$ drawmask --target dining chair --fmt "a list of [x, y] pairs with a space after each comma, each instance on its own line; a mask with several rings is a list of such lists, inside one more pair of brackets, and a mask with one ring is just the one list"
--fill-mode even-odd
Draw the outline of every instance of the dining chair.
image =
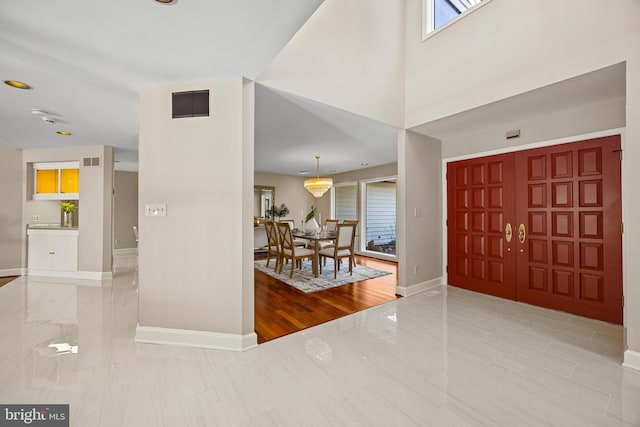
[[[357, 227], [359, 223], [359, 220], [357, 219], [354, 220], [346, 219], [341, 222], [344, 224], [353, 224], [354, 226], [354, 240], [357, 233]], [[358, 266], [357, 265], [354, 257], [354, 266]]]
[[[303, 239], [293, 238], [294, 245], [297, 246], [307, 247], [307, 241]], [[294, 227], [294, 220], [281, 220], [280, 222], [289, 224], [290, 229], [293, 231]]]
[[272, 220], [263, 222], [267, 236], [267, 259], [266, 266], [268, 267], [272, 254], [275, 258], [275, 265], [274, 270], [278, 272], [279, 265], [281, 261], [281, 255], [279, 239], [278, 231], [274, 222]]
[[[277, 224], [279, 233], [281, 258], [278, 272], [281, 273], [285, 259], [291, 259], [291, 267], [290, 278], [292, 278], [297, 261], [307, 258], [312, 260], [315, 254], [314, 250], [302, 247], [297, 247], [295, 246], [291, 228], [286, 222], [280, 222]], [[301, 267], [301, 261], [298, 265]]]
[[[355, 224], [338, 224], [336, 231], [336, 239], [334, 247], [320, 250], [319, 253], [320, 259], [332, 258], [334, 261], [334, 279], [337, 279], [337, 272], [340, 267], [340, 260], [349, 257], [349, 273], [352, 275], [355, 264], [354, 252]], [[322, 271], [322, 263], [319, 262], [320, 274]]]
[[[326, 219], [324, 224], [328, 233], [336, 233], [336, 228], [339, 223], [339, 219]], [[319, 241], [318, 244], [320, 249], [326, 249], [334, 247], [334, 240], [327, 240], [325, 241]], [[326, 257], [324, 260], [326, 266]]]

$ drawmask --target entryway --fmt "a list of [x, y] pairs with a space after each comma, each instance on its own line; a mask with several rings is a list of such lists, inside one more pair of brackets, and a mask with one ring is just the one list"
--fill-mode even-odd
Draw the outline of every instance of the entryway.
[[620, 135], [453, 162], [447, 164], [447, 201], [448, 283], [454, 286], [622, 325], [623, 302], [622, 280], [621, 148]]

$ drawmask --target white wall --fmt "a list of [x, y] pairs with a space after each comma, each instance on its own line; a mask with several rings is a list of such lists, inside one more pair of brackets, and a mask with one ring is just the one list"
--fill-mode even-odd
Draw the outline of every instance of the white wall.
[[398, 210], [397, 251], [400, 262], [398, 266], [398, 292], [404, 295], [412, 294], [415, 289], [421, 290], [427, 287], [440, 284], [442, 275], [442, 225], [441, 186], [441, 142], [409, 131], [400, 131], [398, 139], [399, 152], [398, 159]]
[[329, 212], [325, 205], [324, 200], [329, 200], [329, 193], [325, 193], [320, 199], [317, 199], [303, 187], [304, 177], [256, 172], [254, 176], [255, 185], [266, 185], [275, 187], [275, 203], [279, 206], [283, 203], [289, 208], [290, 212], [287, 216], [281, 219], [294, 220], [296, 226], [299, 226], [300, 222], [309, 211], [311, 205], [316, 206], [318, 213], [322, 213], [322, 218], [328, 218]]
[[[25, 149], [22, 153], [22, 188], [24, 204], [23, 219], [23, 237], [26, 243], [26, 225], [32, 222], [32, 214], [39, 214], [42, 222], [60, 223], [59, 201], [35, 201], [28, 198], [27, 183], [31, 178], [27, 177], [30, 163], [54, 161], [80, 161], [79, 191], [80, 197], [77, 218], [79, 232], [78, 245], [78, 268], [79, 272], [102, 273], [100, 277], [109, 277], [111, 273], [112, 259], [112, 200], [113, 178], [113, 148], [104, 146], [86, 146], [79, 145], [68, 147], [33, 149]], [[86, 157], [101, 157], [101, 166], [84, 167], [81, 160]], [[26, 244], [23, 244], [23, 254], [26, 250]]]
[[138, 172], [115, 171], [114, 182], [115, 195], [114, 198], [114, 249], [135, 248], [136, 244], [133, 226], [138, 224]]
[[22, 258], [23, 234], [22, 211], [23, 213], [22, 190], [23, 185], [22, 172], [22, 155], [21, 151], [0, 142], [0, 193], [2, 200], [0, 204], [0, 276], [19, 275], [24, 264]]
[[[629, 359], [635, 358], [636, 367], [640, 369], [640, 286], [635, 286], [635, 279], [640, 273], [640, 227], [633, 219], [640, 211], [640, 188], [634, 184], [640, 180], [640, 169], [631, 166], [640, 162], [640, 145], [632, 143], [640, 138], [640, 2], [634, 0], [620, 0], [604, 4], [598, 0], [585, 0], [579, 3], [569, 0], [494, 0], [423, 42], [421, 38], [421, 0], [407, 0], [407, 26], [406, 127], [412, 127], [533, 90], [618, 63], [626, 62], [626, 109], [624, 113], [616, 106], [616, 122], [625, 124], [623, 174], [623, 218], [625, 225], [623, 260], [625, 284], [625, 324]], [[473, 138], [465, 152], [480, 151], [488, 147]], [[541, 130], [546, 125], [540, 121], [536, 128], [542, 138], [561, 137], [559, 129], [554, 136]], [[443, 141], [443, 154], [461, 153], [459, 149], [448, 150], [447, 141]], [[600, 118], [590, 113], [583, 118], [584, 123]]]
[[[241, 349], [256, 343], [253, 331], [253, 230], [252, 215], [253, 179], [253, 84], [240, 78], [222, 79], [142, 87], [140, 99], [139, 172], [139, 323], [136, 339], [140, 341], [169, 342], [180, 343], [182, 338], [190, 337], [192, 345], [224, 347], [230, 340], [232, 349]], [[210, 89], [210, 117], [171, 119], [171, 92]], [[144, 205], [148, 203], [165, 203], [167, 215], [163, 217], [144, 217]], [[157, 331], [155, 338], [146, 339]]]
[[260, 83], [343, 109], [399, 127], [404, 124], [404, 2], [379, 0], [325, 0], [305, 24], [284, 48], [266, 70], [255, 79]]

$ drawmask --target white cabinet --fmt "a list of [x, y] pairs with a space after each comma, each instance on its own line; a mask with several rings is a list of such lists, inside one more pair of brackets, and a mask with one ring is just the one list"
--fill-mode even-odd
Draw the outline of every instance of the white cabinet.
[[53, 276], [57, 272], [77, 272], [78, 250], [78, 229], [67, 230], [63, 229], [27, 229], [28, 241], [28, 269], [30, 275], [46, 275], [51, 272]]
[[266, 231], [264, 225], [254, 226], [254, 251], [258, 251], [266, 249], [267, 244], [267, 238]]

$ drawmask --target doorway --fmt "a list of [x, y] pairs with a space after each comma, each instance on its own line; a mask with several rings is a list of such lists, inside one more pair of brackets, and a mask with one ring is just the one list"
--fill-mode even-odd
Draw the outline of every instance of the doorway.
[[450, 285], [622, 325], [622, 241], [620, 135], [553, 146], [453, 162], [447, 164], [447, 272]]

